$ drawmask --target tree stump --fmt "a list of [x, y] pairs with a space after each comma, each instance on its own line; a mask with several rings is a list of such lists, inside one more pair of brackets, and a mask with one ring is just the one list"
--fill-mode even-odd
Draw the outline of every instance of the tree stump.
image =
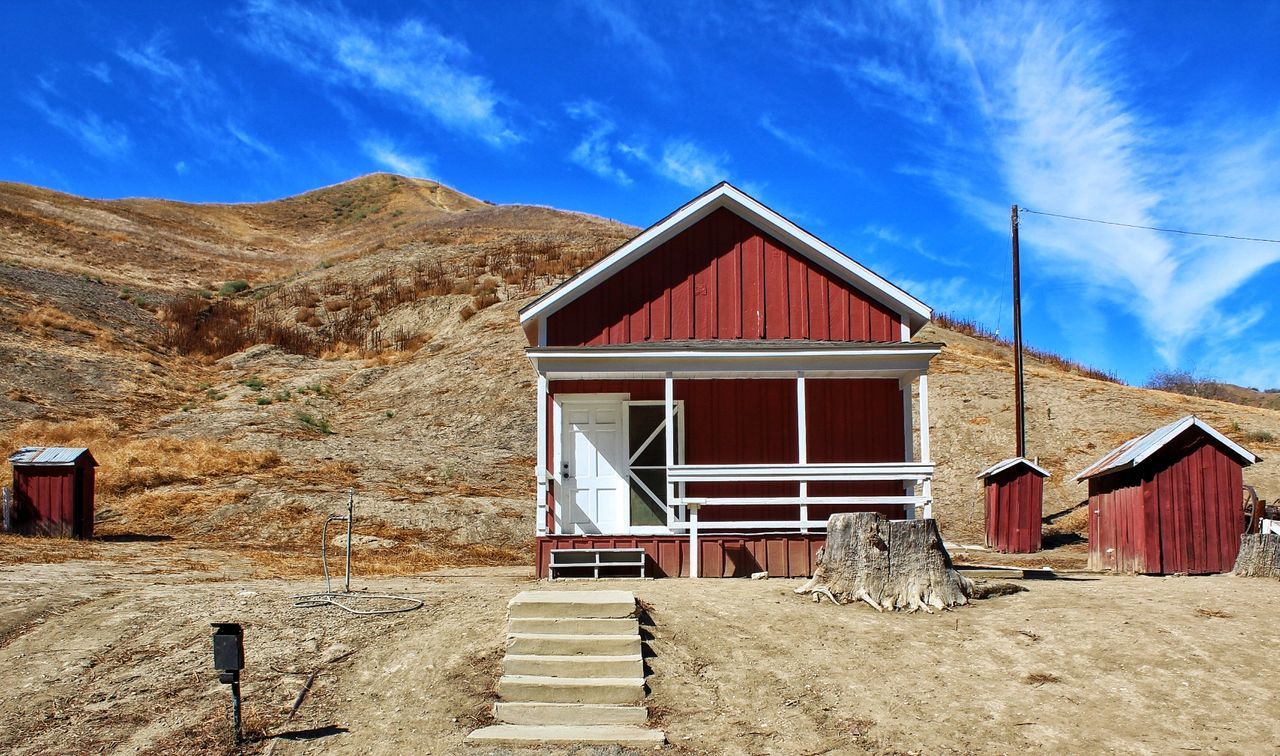
[[933, 519], [892, 521], [877, 513], [841, 513], [830, 516], [826, 544], [819, 552], [813, 577], [794, 592], [814, 595], [817, 601], [824, 595], [835, 603], [865, 602], [878, 610], [932, 611], [966, 604], [987, 592], [976, 589], [974, 582], [954, 569]]
[[1254, 577], [1280, 577], [1280, 535], [1274, 534], [1246, 533], [1241, 536], [1240, 548], [1233, 572], [1235, 576]]

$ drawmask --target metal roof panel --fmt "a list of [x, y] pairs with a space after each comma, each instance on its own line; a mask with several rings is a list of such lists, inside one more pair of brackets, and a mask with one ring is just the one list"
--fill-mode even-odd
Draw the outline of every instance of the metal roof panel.
[[[24, 447], [9, 457], [9, 462], [16, 465], [67, 466], [74, 465], [81, 456], [89, 453], [88, 448], [52, 447]], [[96, 464], [91, 455], [90, 462]]]
[[1044, 477], [1051, 477], [1050, 472], [1027, 459], [1022, 457], [1013, 457], [1001, 461], [981, 472], [975, 478], [980, 479], [991, 477], [1020, 464], [1024, 465]]
[[1072, 480], [1079, 481], [1137, 466], [1187, 430], [1198, 428], [1211, 438], [1220, 443], [1247, 465], [1259, 462], [1260, 458], [1232, 441], [1203, 421], [1193, 415], [1188, 415], [1174, 422], [1126, 442], [1110, 452], [1077, 474]]

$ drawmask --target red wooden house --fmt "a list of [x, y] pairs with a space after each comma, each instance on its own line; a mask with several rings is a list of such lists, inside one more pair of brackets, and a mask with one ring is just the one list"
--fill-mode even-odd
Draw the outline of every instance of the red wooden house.
[[1050, 476], [1049, 471], [1022, 457], [1014, 457], [999, 462], [978, 474], [977, 478], [983, 481], [986, 507], [986, 545], [1004, 553], [1033, 553], [1041, 550], [1041, 533], [1044, 479]]
[[11, 515], [13, 529], [18, 533], [92, 538], [94, 515], [95, 472], [97, 462], [86, 448], [26, 447], [10, 456], [9, 461], [13, 467], [13, 511]]
[[1194, 416], [1189, 416], [1125, 443], [1078, 474], [1074, 480], [1089, 482], [1089, 569], [1152, 574], [1204, 574], [1230, 571], [1233, 567], [1243, 529], [1243, 467], [1261, 460]]
[[[927, 413], [927, 369], [941, 346], [909, 340], [932, 317], [930, 308], [731, 185], [722, 182], [520, 311], [537, 377], [537, 571], [547, 577], [551, 552], [563, 550], [642, 549], [653, 575], [731, 576], [766, 570], [775, 575], [809, 575], [830, 513], [875, 510], [896, 518], [930, 516], [931, 465]], [[919, 455], [914, 451], [913, 386], [918, 381]]]

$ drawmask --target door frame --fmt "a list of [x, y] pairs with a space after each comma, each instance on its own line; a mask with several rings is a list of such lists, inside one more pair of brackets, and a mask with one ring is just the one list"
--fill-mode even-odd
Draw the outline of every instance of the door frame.
[[[554, 416], [553, 431], [553, 473], [555, 510], [554, 531], [556, 535], [567, 534], [572, 535], [566, 515], [568, 507], [573, 505], [564, 475], [563, 465], [566, 459], [564, 444], [565, 405], [606, 405], [619, 407], [621, 455], [617, 471], [620, 492], [629, 492], [626, 443], [627, 423], [626, 403], [630, 398], [630, 393], [573, 393], [555, 395], [553, 402]], [[626, 506], [624, 517], [619, 518], [629, 526], [629, 506]], [[608, 532], [599, 535], [616, 535]]]

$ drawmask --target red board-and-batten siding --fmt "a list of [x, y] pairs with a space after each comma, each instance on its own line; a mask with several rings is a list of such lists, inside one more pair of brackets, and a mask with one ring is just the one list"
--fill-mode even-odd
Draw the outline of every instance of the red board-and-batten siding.
[[550, 346], [602, 345], [691, 339], [746, 340], [804, 339], [829, 341], [902, 342], [901, 317], [885, 306], [727, 209], [721, 207], [548, 317], [545, 343]]
[[14, 466], [14, 524], [19, 533], [84, 538], [91, 538], [93, 533], [94, 489], [95, 472], [92, 466], [78, 464], [57, 466]]
[[985, 479], [986, 515], [986, 538], [987, 546], [1006, 553], [1033, 553], [1041, 550], [1041, 535], [1043, 491], [1043, 476], [1024, 465], [1017, 465]]
[[1241, 499], [1243, 477], [1242, 464], [1201, 433], [1193, 432], [1149, 458], [1137, 468], [1089, 479], [1089, 565], [1091, 569], [1152, 574], [1207, 574], [1232, 570], [1243, 530]]

